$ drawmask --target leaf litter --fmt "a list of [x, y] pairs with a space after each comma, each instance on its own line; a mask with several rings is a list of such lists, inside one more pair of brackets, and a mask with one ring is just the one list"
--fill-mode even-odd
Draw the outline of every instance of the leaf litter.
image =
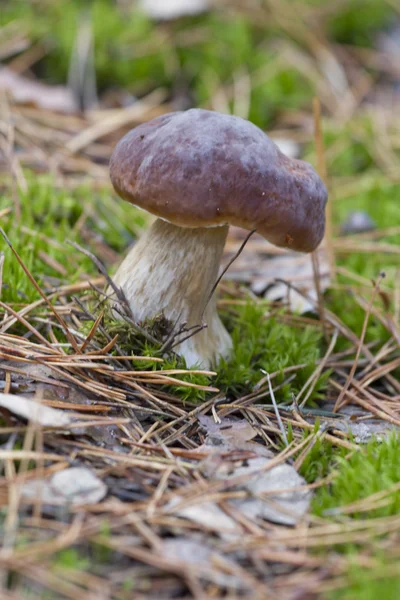
[[18, 74], [6, 67], [0, 68], [0, 91], [6, 90], [12, 97], [16, 104], [30, 105], [45, 110], [69, 114], [77, 112], [78, 107], [71, 91], [67, 86], [57, 85], [48, 85], [34, 79], [30, 79]]
[[[195, 504], [174, 511], [175, 513], [199, 524], [203, 523], [231, 539], [242, 536], [241, 530], [236, 527], [235, 520], [229, 516], [229, 508], [233, 508], [253, 523], [259, 518], [287, 525], [295, 525], [306, 512], [309, 505], [310, 495], [307, 489], [300, 492], [290, 490], [302, 486], [307, 487], [304, 479], [298, 475], [291, 465], [278, 465], [269, 470], [269, 464], [274, 453], [267, 451], [271, 458], [265, 458], [265, 446], [258, 443], [248, 443], [258, 434], [246, 420], [224, 418], [217, 425], [212, 418], [205, 415], [199, 417], [200, 424], [208, 433], [203, 445], [199, 447], [199, 451], [208, 454], [199, 465], [200, 472], [210, 482], [223, 482], [225, 488], [239, 493], [241, 497], [226, 500], [225, 504], [228, 509], [228, 514], [224, 513], [221, 508], [201, 497], [197, 499]], [[172, 509], [184, 499], [175, 497], [169, 508]]]
[[[189, 381], [181, 382], [182, 370], [163, 371], [140, 367], [142, 357], [126, 352], [111, 335], [106, 341], [99, 333], [102, 320], [94, 315], [91, 333], [80, 334], [79, 319], [89, 318], [85, 307], [93, 291], [88, 281], [79, 286], [81, 312], [68, 294], [76, 293], [76, 286], [58, 288], [51, 311], [44, 299], [40, 307], [25, 306], [18, 312], [3, 304], [4, 315], [0, 329], [0, 377], [2, 385], [1, 404], [5, 421], [0, 433], [11, 441], [0, 452], [4, 467], [0, 485], [0, 504], [18, 515], [19, 523], [10, 516], [3, 526], [8, 546], [0, 561], [4, 569], [19, 571], [22, 555], [44, 545], [38, 556], [50, 564], [55, 551], [82, 543], [102, 546], [124, 558], [131, 569], [146, 567], [158, 598], [171, 597], [168, 585], [162, 593], [155, 582], [162, 576], [173, 585], [174, 593], [200, 595], [213, 584], [220, 593], [241, 593], [242, 597], [277, 593], [291, 599], [303, 577], [322, 591], [325, 577], [334, 582], [344, 571], [346, 562], [333, 552], [322, 580], [315, 569], [319, 560], [308, 553], [307, 548], [324, 547], [323, 531], [331, 521], [315, 520], [308, 511], [314, 488], [324, 484], [324, 479], [309, 485], [297, 471], [319, 438], [350, 452], [358, 449], [344, 425], [368, 422], [364, 417], [379, 414], [384, 429], [400, 421], [390, 397], [396, 361], [381, 363], [366, 344], [329, 311], [324, 312], [327, 330], [333, 336], [329, 351], [321, 361], [292, 406], [267, 405], [276, 374], [263, 377], [253, 391], [242, 398], [224, 398], [212, 384], [213, 372], [203, 372], [211, 384], [200, 386], [208, 394], [202, 404], [182, 400], [166, 386], [197, 386]], [[321, 368], [332, 370], [330, 391], [345, 390], [338, 414], [333, 403], [315, 408], [300, 407]], [[338, 330], [360, 352], [353, 378], [345, 389], [349, 371], [354, 365], [350, 351], [336, 352], [334, 331]], [[394, 526], [389, 517], [387, 521], [372, 520], [366, 534], [376, 539]], [[337, 524], [335, 541], [359, 538], [360, 532], [349, 533], [349, 520]], [[48, 333], [49, 322], [56, 329], [68, 328], [68, 341], [61, 347]], [[283, 428], [292, 430], [292, 441], [281, 451], [282, 434], [276, 412], [277, 407]], [[10, 319], [27, 329], [29, 336], [15, 333]], [[24, 568], [24, 576], [34, 581], [40, 571]], [[346, 416], [346, 410], [355, 405], [366, 412]], [[90, 577], [83, 585], [86, 594], [94, 593]], [[17, 541], [20, 531], [29, 539], [22, 548]], [[145, 358], [148, 362], [163, 365], [161, 356]], [[57, 572], [56, 583], [63, 586], [64, 576]], [[286, 306], [282, 318], [294, 318]], [[17, 506], [10, 500], [18, 489]], [[103, 577], [101, 571], [93, 571], [97, 581]], [[122, 583], [110, 584], [117, 593]], [[55, 314], [58, 310], [63, 315], [61, 323]], [[13, 446], [18, 438], [23, 448]], [[42, 319], [34, 318], [39, 309]], [[57, 520], [62, 509], [63, 521]]]
[[57, 410], [40, 404], [40, 401], [29, 400], [20, 396], [13, 394], [8, 394], [0, 393], [0, 407], [8, 410], [18, 416], [26, 419], [33, 423], [39, 424], [45, 427], [61, 427], [70, 425], [72, 421], [70, 415], [60, 410]]
[[25, 483], [22, 488], [22, 496], [24, 500], [41, 498], [42, 504], [78, 506], [88, 504], [94, 504], [100, 502], [105, 496], [107, 492], [107, 487], [102, 480], [95, 475], [91, 470], [85, 467], [69, 467], [60, 472], [56, 473], [48, 480], [31, 480]]

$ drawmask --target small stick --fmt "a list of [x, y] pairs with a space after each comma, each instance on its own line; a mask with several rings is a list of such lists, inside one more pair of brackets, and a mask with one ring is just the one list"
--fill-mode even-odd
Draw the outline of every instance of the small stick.
[[5, 256], [4, 252], [0, 252], [0, 300], [1, 298], [2, 294], [2, 290], [3, 272], [4, 264], [5, 260]]
[[265, 374], [267, 378], [269, 389], [271, 399], [280, 429], [282, 433], [282, 436], [287, 447], [289, 446], [289, 444], [286, 433], [278, 408], [272, 387], [270, 378], [269, 373], [265, 372]]
[[327, 323], [325, 317], [324, 301], [320, 283], [320, 278], [319, 261], [317, 251], [313, 251], [311, 255], [312, 260], [313, 274], [314, 283], [317, 295], [319, 317], [320, 319], [325, 340], [328, 340], [328, 334]]
[[93, 325], [86, 338], [82, 344], [80, 349], [83, 354], [84, 351], [90, 343], [95, 335], [98, 328], [104, 316], [104, 312], [101, 312], [95, 321]]
[[347, 392], [350, 386], [352, 380], [354, 376], [358, 365], [358, 361], [361, 353], [364, 342], [365, 337], [369, 319], [374, 300], [378, 292], [381, 280], [385, 277], [385, 273], [383, 271], [379, 276], [379, 277], [373, 289], [373, 291], [368, 307], [366, 311], [362, 330], [359, 343], [357, 349], [356, 355], [351, 369], [348, 377], [337, 399], [334, 407], [333, 412], [337, 412], [342, 407], [343, 403], [343, 399]]
[[257, 231], [254, 229], [249, 232], [239, 249], [225, 267], [213, 286], [208, 296], [201, 315], [200, 321], [203, 322], [204, 314], [209, 303], [218, 285], [222, 278], [236, 259], [239, 257], [251, 236]]
[[127, 303], [124, 295], [121, 289], [115, 283], [109, 275], [105, 266], [94, 254], [89, 251], [78, 244], [67, 239], [67, 243], [86, 256], [92, 261], [100, 273], [100, 274], [104, 276], [109, 287], [111, 287], [119, 301], [123, 304], [124, 308]]
[[[19, 313], [15, 311], [9, 306], [0, 300], [0, 307], [4, 309], [8, 313], [10, 314], [25, 327], [32, 333], [44, 344], [53, 350], [53, 345], [35, 328]], [[57, 353], [60, 353], [59, 349]]]
[[[321, 107], [319, 97], [313, 97], [313, 104], [314, 125], [315, 133], [315, 144], [317, 159], [317, 171], [324, 182], [327, 186], [327, 169], [326, 165], [324, 144], [321, 123]], [[333, 245], [333, 229], [332, 225], [333, 221], [332, 206], [332, 199], [328, 200], [326, 210], [326, 233], [325, 235], [326, 247], [332, 280], [335, 281], [336, 277], [336, 267], [334, 250]]]

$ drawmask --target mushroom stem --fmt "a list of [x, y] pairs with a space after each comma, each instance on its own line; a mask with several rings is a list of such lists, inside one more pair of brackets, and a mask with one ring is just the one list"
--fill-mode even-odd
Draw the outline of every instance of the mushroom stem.
[[232, 346], [232, 342], [216, 311], [216, 298], [214, 294], [202, 314], [211, 290], [217, 279], [220, 262], [228, 231], [228, 226], [221, 226], [206, 228], [183, 228], [162, 220], [158, 218], [135, 245], [121, 264], [114, 277], [114, 281], [124, 292], [136, 322], [142, 322], [162, 314], [172, 324], [181, 325], [186, 322], [187, 328], [202, 325], [201, 318], [207, 327], [176, 346], [175, 350], [185, 358], [188, 367], [196, 365], [206, 369], [216, 365], [221, 357], [227, 357]]

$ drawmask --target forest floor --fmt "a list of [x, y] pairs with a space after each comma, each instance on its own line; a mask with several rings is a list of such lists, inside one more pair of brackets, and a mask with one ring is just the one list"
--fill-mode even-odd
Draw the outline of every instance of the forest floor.
[[[195, 598], [368, 599], [400, 597], [400, 464], [398, 460], [400, 413], [400, 71], [400, 10], [389, 0], [323, 2], [319, 0], [224, 2], [206, 14], [155, 23], [129, 1], [98, 0], [85, 12], [78, 2], [5, 2], [0, 13], [0, 397], [0, 590], [4, 600]], [[330, 196], [326, 239], [314, 257], [279, 251], [255, 234], [218, 285], [218, 310], [234, 341], [232, 356], [214, 371], [192, 370], [168, 347], [168, 334], [157, 323], [134, 323], [121, 306], [121, 320], [113, 318], [104, 290], [119, 261], [150, 221], [147, 215], [115, 197], [108, 176], [108, 161], [115, 143], [129, 129], [156, 116], [195, 105], [250, 118], [288, 152], [312, 162], [326, 181]], [[247, 232], [231, 227], [222, 264], [226, 265], [238, 250]]]

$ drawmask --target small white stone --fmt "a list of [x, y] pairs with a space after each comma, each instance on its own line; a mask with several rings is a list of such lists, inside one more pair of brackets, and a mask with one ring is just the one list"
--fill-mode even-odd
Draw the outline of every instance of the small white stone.
[[208, 0], [141, 0], [141, 7], [150, 17], [162, 20], [171, 20], [182, 16], [198, 14], [208, 9], [209, 4]]

